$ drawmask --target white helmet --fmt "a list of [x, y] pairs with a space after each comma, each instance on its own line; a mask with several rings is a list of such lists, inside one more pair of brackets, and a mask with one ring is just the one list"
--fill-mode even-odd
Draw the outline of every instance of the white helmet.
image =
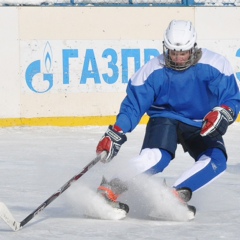
[[[163, 54], [164, 52], [166, 66], [172, 68], [176, 70], [184, 70], [186, 69], [194, 64], [196, 64], [200, 57], [198, 56], [199, 50], [196, 48], [197, 44], [196, 45], [197, 35], [194, 27], [190, 21], [176, 20], [172, 20], [174, 21], [171, 21], [166, 31], [165, 30], [163, 45]], [[179, 51], [186, 51], [190, 50], [191, 54], [189, 59], [184, 66], [176, 66], [176, 64], [172, 62], [170, 58], [169, 57], [168, 50]]]
[[197, 35], [195, 30], [191, 22], [189, 21], [183, 21], [179, 20], [179, 21], [175, 20], [171, 21], [164, 35], [164, 44], [167, 49], [179, 51], [184, 51], [189, 50], [193, 48], [195, 44], [197, 39]]

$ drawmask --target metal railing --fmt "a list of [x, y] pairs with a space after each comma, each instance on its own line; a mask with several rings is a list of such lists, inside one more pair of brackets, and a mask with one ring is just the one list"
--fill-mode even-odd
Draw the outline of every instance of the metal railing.
[[151, 7], [152, 6], [216, 6], [214, 7], [221, 6], [240, 6], [240, 0], [14, 0], [0, 0], [0, 5], [3, 6], [137, 6], [135, 7], [142, 6], [147, 6]]

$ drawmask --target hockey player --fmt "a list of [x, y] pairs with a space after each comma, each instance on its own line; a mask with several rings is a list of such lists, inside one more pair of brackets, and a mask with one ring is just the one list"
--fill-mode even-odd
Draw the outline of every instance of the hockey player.
[[[185, 152], [189, 153], [196, 163], [178, 179], [173, 186], [173, 190], [178, 198], [185, 202], [189, 201], [193, 192], [208, 184], [226, 170], [227, 154], [222, 136], [226, 133], [228, 126], [236, 120], [240, 109], [240, 92], [231, 65], [225, 57], [206, 49], [197, 48], [197, 35], [193, 25], [190, 21], [172, 20], [164, 33], [163, 53], [151, 60], [139, 69], [130, 79], [126, 90], [127, 94], [122, 103], [114, 125], [110, 125], [98, 144], [96, 150], [98, 154], [106, 150], [107, 154], [105, 162], [111, 161], [117, 154], [121, 146], [127, 139], [125, 134], [133, 131], [145, 113], [150, 117], [146, 127], [145, 136], [140, 154], [130, 164], [134, 165], [137, 173], [155, 174], [163, 171], [175, 156], [177, 144], [181, 144]], [[117, 201], [118, 196], [127, 189], [124, 179], [115, 178], [110, 181], [103, 180], [97, 191], [114, 207], [122, 209], [128, 212], [128, 206]], [[195, 213], [195, 209], [191, 209]]]

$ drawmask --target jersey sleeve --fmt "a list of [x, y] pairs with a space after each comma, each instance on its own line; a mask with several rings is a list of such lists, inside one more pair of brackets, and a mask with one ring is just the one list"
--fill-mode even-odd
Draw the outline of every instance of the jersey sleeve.
[[142, 85], [138, 86], [133, 86], [130, 81], [127, 88], [127, 95], [123, 101], [120, 107], [120, 111], [117, 117], [116, 125], [120, 127], [125, 133], [127, 132], [131, 132], [137, 125], [140, 121], [142, 117], [151, 105], [153, 101], [153, 96], [154, 96], [152, 88], [146, 83]]
[[215, 66], [212, 70], [212, 73], [214, 77], [209, 86], [211, 90], [214, 94], [218, 96], [219, 100], [219, 105], [226, 105], [233, 109], [234, 113], [234, 120], [236, 120], [240, 110], [240, 94], [238, 85], [232, 68], [228, 60], [223, 57], [219, 57], [217, 62], [216, 60]]
[[154, 87], [154, 80], [157, 77], [153, 75], [163, 67], [159, 64], [159, 60], [157, 57], [151, 60], [136, 72], [129, 81], [126, 92], [127, 94], [121, 104], [119, 113], [117, 117], [116, 125], [120, 127], [124, 132], [131, 132], [137, 125], [140, 121], [142, 117], [150, 107], [154, 101], [155, 95], [155, 91], [158, 91], [159, 88]]

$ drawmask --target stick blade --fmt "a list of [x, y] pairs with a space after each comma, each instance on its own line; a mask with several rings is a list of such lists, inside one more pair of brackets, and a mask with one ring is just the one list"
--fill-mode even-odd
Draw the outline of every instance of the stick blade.
[[21, 229], [20, 222], [18, 222], [16, 221], [11, 213], [7, 207], [4, 203], [0, 202], [0, 216], [10, 228], [14, 231], [19, 231], [17, 230]]

